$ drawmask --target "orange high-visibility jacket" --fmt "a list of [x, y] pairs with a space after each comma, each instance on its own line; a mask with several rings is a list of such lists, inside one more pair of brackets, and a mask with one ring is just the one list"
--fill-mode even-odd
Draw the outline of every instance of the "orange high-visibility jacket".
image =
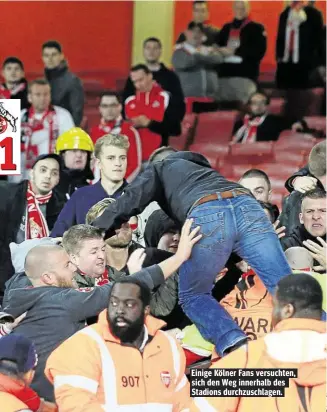
[[188, 412], [191, 401], [189, 390], [189, 383], [185, 375], [185, 357], [182, 349], [175, 340], [160, 329], [165, 323], [148, 315], [145, 324], [150, 338], [142, 353], [136, 348], [122, 345], [119, 340], [111, 334], [106, 317], [106, 310], [100, 314], [98, 323], [80, 331], [62, 344], [52, 353], [48, 359], [45, 371], [47, 378], [54, 384], [55, 396], [60, 412], [104, 412], [132, 411], [143, 412]]
[[[248, 348], [242, 347], [223, 358], [213, 364], [211, 368], [253, 368], [258, 369], [289, 368], [298, 369], [298, 377], [289, 379], [290, 386], [285, 389], [285, 397], [216, 397], [194, 398], [194, 402], [191, 408], [191, 412], [216, 412], [253, 412], [257, 411], [270, 412], [318, 412], [326, 410], [326, 369], [327, 347], [326, 326], [325, 322], [309, 319], [301, 319], [291, 318], [280, 322], [275, 328], [274, 332], [268, 334], [258, 340], [249, 342]], [[254, 387], [249, 387], [245, 389], [254, 389]], [[277, 378], [269, 378], [273, 380]]]
[[12, 412], [25, 411], [29, 411], [29, 410], [28, 406], [13, 395], [9, 393], [5, 392], [0, 392], [0, 408], [1, 412]]

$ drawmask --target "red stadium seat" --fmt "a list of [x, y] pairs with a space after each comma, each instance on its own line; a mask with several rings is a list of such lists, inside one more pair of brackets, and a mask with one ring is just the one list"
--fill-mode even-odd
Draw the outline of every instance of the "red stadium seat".
[[227, 159], [233, 163], [243, 164], [242, 163], [254, 164], [273, 161], [274, 159], [273, 142], [255, 142], [253, 143], [249, 143], [243, 144], [241, 143], [231, 144], [230, 154]]
[[286, 163], [299, 166], [303, 164], [304, 158], [304, 154], [300, 152], [293, 152], [289, 150], [278, 150], [278, 146], [276, 150], [275, 146], [274, 154], [276, 163]]
[[285, 99], [281, 98], [271, 98], [270, 104], [269, 107], [269, 111], [270, 113], [278, 115], [282, 115], [284, 112], [285, 103]]
[[221, 155], [226, 156], [229, 152], [231, 147], [227, 144], [221, 144], [207, 143], [203, 142], [205, 143], [196, 143], [192, 144], [189, 148], [189, 150], [195, 152], [200, 153], [206, 156], [207, 155], [216, 156], [216, 157]]
[[301, 133], [297, 133], [290, 130], [286, 130], [281, 133], [277, 142], [275, 142], [275, 151], [295, 152], [299, 153], [306, 154], [310, 151], [315, 144], [316, 140], [312, 135]]
[[321, 131], [325, 134], [323, 135], [326, 136], [326, 117], [324, 116], [308, 116], [304, 118], [304, 119], [308, 125], [308, 126], [310, 129], [314, 129], [320, 131]]
[[277, 177], [281, 179], [285, 179], [285, 180], [294, 173], [298, 171], [298, 167], [294, 165], [291, 165], [287, 163], [283, 164], [271, 163], [266, 163], [264, 164], [257, 164], [256, 168], [264, 171], [270, 177]]
[[92, 128], [93, 127], [99, 124], [100, 120], [100, 116], [99, 109], [96, 107], [86, 107], [84, 112], [85, 116], [87, 119], [88, 131], [90, 132]]
[[180, 136], [173, 136], [169, 138], [169, 145], [176, 149], [177, 150], [183, 150], [187, 149], [187, 146], [192, 135], [193, 134], [196, 121], [196, 115], [194, 114], [186, 114], [182, 122], [181, 129], [182, 127], [182, 132]]
[[230, 142], [232, 134], [233, 126], [235, 122], [238, 112], [236, 111], [220, 111], [216, 112], [204, 113], [199, 114], [198, 119], [198, 123], [196, 128], [195, 137], [194, 143], [205, 142], [215, 143]]

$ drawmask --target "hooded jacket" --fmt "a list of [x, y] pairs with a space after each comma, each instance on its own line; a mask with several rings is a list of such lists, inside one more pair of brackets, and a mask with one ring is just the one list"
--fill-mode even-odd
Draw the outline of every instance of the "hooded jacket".
[[145, 338], [142, 351], [121, 343], [119, 339], [112, 334], [109, 327], [105, 310], [99, 316], [98, 323], [83, 330], [64, 343], [50, 356], [46, 366], [46, 376], [54, 384], [56, 399], [60, 411], [73, 411], [77, 412], [88, 411], [97, 412], [104, 411], [166, 411], [176, 412], [187, 411], [190, 403], [189, 390], [189, 384], [185, 375], [185, 358], [182, 349], [174, 339], [160, 330], [164, 323], [150, 316], [145, 318]]
[[[53, 389], [49, 382], [45, 379], [44, 372], [45, 363], [50, 353], [64, 341], [78, 331], [85, 327], [85, 319], [96, 316], [107, 307], [112, 283], [100, 287], [81, 289], [63, 288], [51, 286], [37, 287], [26, 286], [31, 283], [25, 274], [21, 273], [14, 276], [6, 285], [6, 290], [4, 300], [4, 308], [16, 318], [27, 311], [26, 316], [13, 332], [21, 334], [33, 341], [39, 358], [35, 376], [31, 387], [42, 397], [49, 401], [54, 401]], [[132, 276], [145, 282], [151, 289], [163, 283], [164, 279], [160, 266], [153, 266], [136, 273]]]
[[172, 64], [180, 80], [185, 97], [204, 97], [213, 98], [217, 97], [219, 83], [218, 81], [217, 68], [220, 63], [223, 63], [224, 59], [223, 55], [220, 52], [210, 53], [206, 46], [202, 46], [198, 49], [186, 42], [185, 43], [177, 44], [172, 57]]
[[[0, 213], [1, 217], [0, 226], [0, 295], [2, 295], [4, 290], [4, 284], [14, 273], [11, 260], [9, 245], [12, 242], [16, 242], [16, 238], [18, 233], [22, 218], [26, 211], [27, 200], [26, 199], [26, 195], [28, 184], [28, 180], [24, 180], [17, 184], [3, 182], [0, 186]], [[46, 219], [49, 230], [53, 230], [52, 229], [56, 220], [59, 215], [64, 203], [54, 191], [52, 196], [46, 206]]]
[[233, 397], [199, 398], [195, 399], [191, 411], [196, 412], [208, 410], [235, 412], [252, 412], [258, 410], [273, 412], [307, 411], [325, 411], [326, 395], [326, 323], [319, 320], [290, 318], [282, 321], [276, 325], [274, 332], [270, 333], [258, 340], [249, 342], [247, 349], [242, 347], [212, 365], [212, 368], [245, 368], [276, 369], [285, 368], [297, 370], [297, 378], [289, 378], [289, 388], [285, 388], [285, 397]]
[[93, 225], [106, 230], [108, 236], [112, 229], [120, 228], [122, 223], [128, 221], [131, 216], [139, 215], [151, 201], [157, 201], [159, 205], [168, 216], [173, 219], [176, 224], [181, 227], [184, 223], [193, 205], [202, 198], [210, 194], [231, 190], [240, 189], [246, 191], [240, 184], [226, 180], [225, 178], [216, 171], [212, 169], [207, 159], [200, 154], [181, 151], [170, 155], [162, 161], [158, 162], [150, 163], [144, 171], [126, 188], [124, 195], [115, 202], [108, 206], [102, 215], [94, 221]]
[[74, 74], [70, 72], [66, 61], [63, 61], [58, 67], [51, 69], [45, 69], [45, 76], [49, 82], [51, 87], [51, 101], [53, 105], [61, 106], [70, 112], [73, 118], [75, 125], [79, 126], [82, 122], [84, 106], [84, 92], [81, 80]]

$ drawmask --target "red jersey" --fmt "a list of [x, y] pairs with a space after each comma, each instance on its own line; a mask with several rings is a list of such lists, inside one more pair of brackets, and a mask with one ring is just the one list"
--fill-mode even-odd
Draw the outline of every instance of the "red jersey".
[[127, 169], [125, 178], [130, 182], [136, 177], [139, 172], [141, 168], [142, 160], [142, 151], [141, 140], [138, 131], [129, 123], [123, 120], [121, 116], [115, 120], [107, 122], [102, 119], [99, 125], [92, 128], [91, 133], [91, 137], [94, 143], [102, 136], [109, 133], [114, 134], [121, 134], [127, 136], [129, 140], [130, 146], [127, 157]]
[[[125, 110], [126, 116], [130, 119], [143, 115], [153, 121], [162, 122], [169, 103], [169, 93], [165, 92], [155, 81], [150, 92], [138, 92], [134, 95], [127, 98], [125, 102]], [[142, 146], [142, 161], [147, 161], [152, 152], [161, 146], [162, 136], [153, 132], [148, 128], [140, 128], [138, 130], [140, 135]]]

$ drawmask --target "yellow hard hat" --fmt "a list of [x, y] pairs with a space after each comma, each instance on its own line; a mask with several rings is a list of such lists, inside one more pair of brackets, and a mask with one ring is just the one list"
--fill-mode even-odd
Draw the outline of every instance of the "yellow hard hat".
[[76, 149], [83, 150], [90, 152], [94, 152], [94, 146], [91, 138], [85, 131], [78, 127], [74, 127], [65, 132], [59, 136], [56, 142], [56, 146], [55, 150], [58, 155], [61, 151], [70, 150]]

